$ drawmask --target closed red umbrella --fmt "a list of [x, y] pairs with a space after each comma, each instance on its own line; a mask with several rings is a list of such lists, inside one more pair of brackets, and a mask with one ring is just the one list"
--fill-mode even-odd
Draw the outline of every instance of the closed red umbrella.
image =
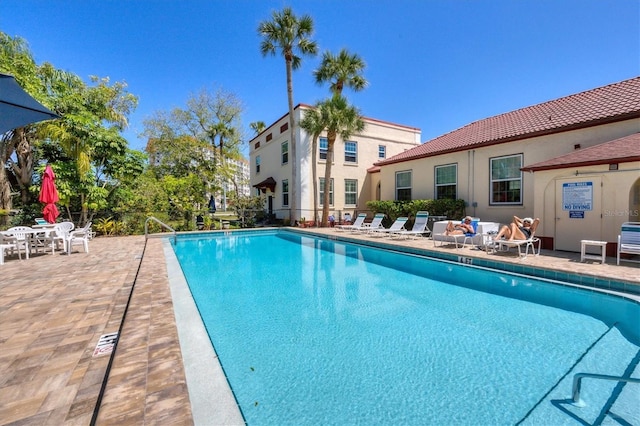
[[55, 223], [56, 219], [59, 215], [58, 208], [54, 205], [59, 199], [58, 193], [55, 184], [55, 175], [50, 165], [47, 165], [43, 174], [41, 190], [39, 196], [39, 201], [45, 203], [45, 206], [43, 210], [43, 218], [50, 223]]

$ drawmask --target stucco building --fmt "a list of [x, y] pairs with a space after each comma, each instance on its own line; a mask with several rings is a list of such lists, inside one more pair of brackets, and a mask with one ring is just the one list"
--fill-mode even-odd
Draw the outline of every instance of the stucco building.
[[638, 207], [640, 203], [640, 151], [638, 137], [640, 130], [640, 76], [591, 90], [477, 121], [377, 163], [371, 168], [369, 181], [382, 200], [460, 198], [467, 202], [467, 213], [485, 220], [506, 223], [510, 222], [513, 215], [539, 217], [542, 221], [536, 235], [543, 237], [544, 247], [579, 252], [581, 239], [595, 239], [615, 243], [621, 224], [626, 221], [640, 221]]
[[[265, 209], [277, 218], [297, 220], [304, 216], [309, 221], [313, 216], [313, 200], [312, 137], [297, 125], [295, 126], [297, 147], [296, 158], [291, 158], [291, 132], [289, 128], [289, 114], [287, 113], [250, 141], [250, 153], [251, 187], [265, 195]], [[330, 211], [338, 220], [346, 213], [353, 215], [355, 211], [366, 209], [366, 201], [370, 201], [370, 187], [368, 170], [374, 162], [395, 156], [406, 150], [416, 147], [420, 142], [420, 129], [364, 117], [365, 129], [361, 134], [355, 134], [348, 140], [337, 139], [334, 148], [334, 159], [332, 167], [330, 190]], [[327, 144], [326, 133], [319, 137], [316, 167], [318, 182], [318, 207], [321, 214]], [[293, 193], [291, 186], [293, 181], [291, 164], [294, 160], [297, 165], [297, 201], [298, 211], [294, 212], [290, 210]], [[300, 104], [294, 108], [295, 121], [299, 123], [311, 106]]]

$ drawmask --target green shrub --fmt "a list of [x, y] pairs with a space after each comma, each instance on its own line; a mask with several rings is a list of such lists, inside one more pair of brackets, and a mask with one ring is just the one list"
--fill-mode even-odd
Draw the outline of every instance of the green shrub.
[[465, 204], [464, 200], [443, 199], [437, 200], [430, 199], [426, 200], [396, 201], [367, 201], [367, 206], [372, 212], [383, 213], [387, 216], [383, 224], [387, 227], [399, 217], [404, 216], [413, 219], [418, 211], [427, 211], [432, 216], [445, 216], [452, 219], [462, 218], [465, 214]]

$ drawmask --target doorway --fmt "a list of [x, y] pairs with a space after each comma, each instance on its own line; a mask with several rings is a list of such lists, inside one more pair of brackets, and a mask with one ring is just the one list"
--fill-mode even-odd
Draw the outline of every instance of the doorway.
[[577, 176], [572, 178], [564, 178], [556, 180], [555, 221], [555, 250], [579, 252], [581, 248], [580, 240], [586, 239], [593, 240], [602, 240], [602, 186], [601, 177], [581, 177]]

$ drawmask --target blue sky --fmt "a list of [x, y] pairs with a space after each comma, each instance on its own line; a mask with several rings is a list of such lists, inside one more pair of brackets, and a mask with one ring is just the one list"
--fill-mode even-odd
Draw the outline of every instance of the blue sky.
[[[336, 53], [343, 48], [360, 55], [367, 64], [365, 76], [371, 84], [364, 92], [345, 94], [368, 117], [420, 128], [424, 142], [474, 121], [640, 75], [640, 3], [636, 0], [316, 0], [285, 1], [233, 0], [117, 0], [0, 0], [0, 31], [26, 39], [37, 62], [51, 62], [55, 67], [68, 70], [89, 81], [89, 75], [108, 76], [113, 81], [126, 81], [130, 92], [139, 97], [139, 105], [125, 134], [132, 148], [142, 149], [146, 142], [136, 136], [143, 130], [142, 121], [156, 111], [184, 107], [189, 96], [205, 88], [214, 91], [218, 86], [236, 94], [244, 103], [243, 125], [259, 120], [270, 124], [287, 112], [285, 68], [281, 56], [263, 58], [259, 51], [258, 23], [271, 17], [271, 12], [290, 5], [297, 15], [308, 14], [315, 20], [315, 36], [321, 51], [329, 50]], [[294, 102], [312, 104], [328, 96], [328, 88], [314, 84], [312, 73], [320, 63], [320, 57], [304, 59], [303, 66], [294, 73]]]

